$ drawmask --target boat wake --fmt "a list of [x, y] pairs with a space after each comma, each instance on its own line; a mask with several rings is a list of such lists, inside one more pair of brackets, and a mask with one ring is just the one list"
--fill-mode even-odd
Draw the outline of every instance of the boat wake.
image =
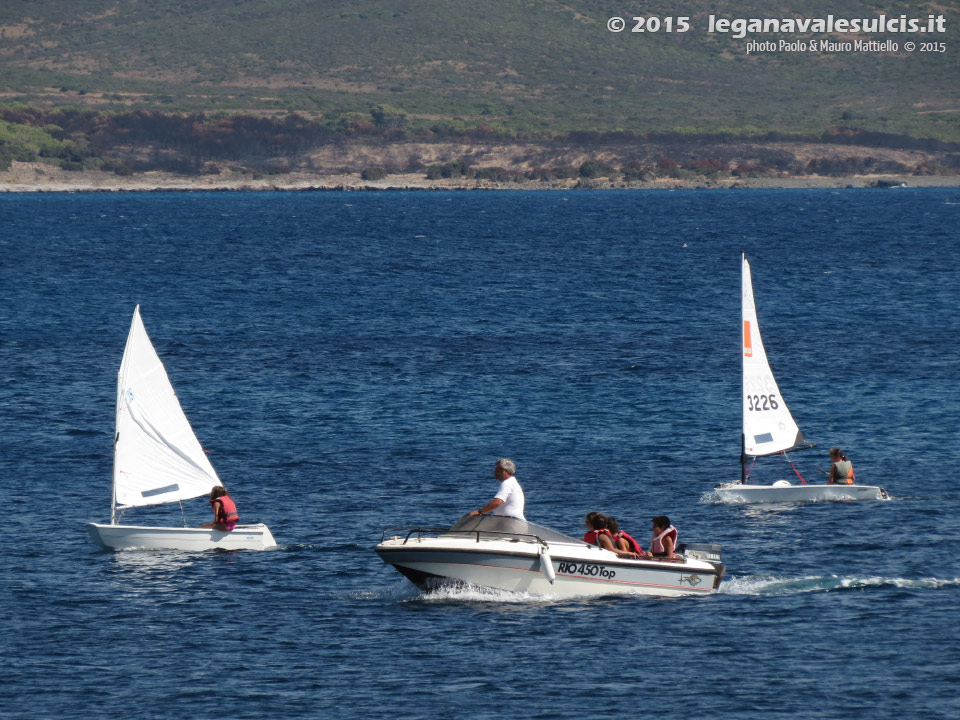
[[717, 591], [721, 594], [742, 595], [786, 595], [817, 592], [846, 591], [861, 591], [879, 588], [894, 588], [920, 590], [960, 587], [960, 578], [947, 579], [931, 578], [908, 579], [904, 578], [887, 578], [874, 576], [856, 577], [830, 576], [810, 576], [798, 578], [789, 578], [774, 576], [752, 576], [727, 578]]
[[[847, 577], [832, 575], [796, 577], [766, 576], [727, 577], [716, 592], [720, 595], [777, 596], [824, 592], [862, 592], [876, 589], [893, 588], [911, 590], [937, 590], [951, 588], [960, 588], [960, 578], [889, 578], [877, 576]], [[527, 605], [548, 605], [560, 602], [595, 601], [602, 598], [596, 596], [568, 597], [538, 595], [487, 588], [466, 583], [442, 585], [428, 591], [421, 591], [411, 587], [398, 587], [385, 594], [381, 593], [376, 596], [408, 602], [435, 604], [455, 603], [462, 604], [467, 603]], [[639, 594], [635, 596], [627, 595], [609, 596], [605, 599], [631, 597], [649, 597]]]
[[548, 595], [531, 595], [527, 593], [495, 589], [475, 585], [468, 583], [447, 583], [427, 591], [421, 591], [417, 593], [413, 600], [430, 603], [462, 602], [524, 604], [537, 603], [553, 603], [559, 598]]
[[593, 604], [599, 602], [614, 602], [633, 599], [642, 599], [646, 601], [670, 601], [674, 602], [692, 599], [688, 597], [667, 597], [655, 596], [639, 591], [635, 593], [620, 593], [605, 595], [588, 594], [574, 595], [531, 594], [524, 592], [502, 590], [466, 584], [449, 584], [426, 591], [413, 590], [415, 594], [402, 598], [404, 601], [431, 604], [455, 603], [460, 604], [496, 604], [522, 606], [544, 606], [560, 604], [566, 605]]

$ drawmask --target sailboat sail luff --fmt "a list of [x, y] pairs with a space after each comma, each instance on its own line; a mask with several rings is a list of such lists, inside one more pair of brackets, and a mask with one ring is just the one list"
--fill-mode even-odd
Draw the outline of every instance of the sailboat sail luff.
[[769, 456], [804, 444], [804, 437], [782, 397], [766, 356], [758, 325], [749, 261], [742, 255], [742, 412], [743, 452], [747, 457]]
[[118, 376], [114, 465], [114, 506], [121, 508], [160, 504], [198, 497], [209, 493], [212, 487], [222, 484], [198, 441], [181, 407], [163, 366], [144, 328], [138, 306], [135, 311]]

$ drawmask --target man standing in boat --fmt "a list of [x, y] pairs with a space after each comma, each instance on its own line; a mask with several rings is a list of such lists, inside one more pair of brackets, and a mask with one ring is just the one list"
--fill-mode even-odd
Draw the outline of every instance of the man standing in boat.
[[495, 477], [500, 483], [500, 487], [494, 498], [478, 510], [472, 511], [469, 516], [483, 515], [490, 512], [494, 515], [511, 517], [525, 521], [524, 513], [524, 495], [521, 487], [514, 475], [516, 468], [515, 462], [507, 458], [502, 458], [497, 461], [494, 473]]

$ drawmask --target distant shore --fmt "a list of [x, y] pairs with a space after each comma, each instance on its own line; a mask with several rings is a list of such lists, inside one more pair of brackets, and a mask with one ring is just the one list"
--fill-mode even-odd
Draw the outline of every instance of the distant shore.
[[499, 190], [633, 189], [638, 190], [713, 189], [790, 189], [896, 187], [960, 187], [960, 176], [866, 175], [835, 177], [811, 175], [804, 176], [691, 178], [687, 179], [660, 178], [649, 181], [631, 181], [600, 179], [577, 179], [546, 181], [504, 182], [468, 179], [427, 179], [423, 173], [392, 174], [379, 181], [366, 181], [358, 174], [318, 174], [297, 172], [257, 176], [234, 172], [211, 175], [188, 176], [156, 171], [123, 176], [105, 172], [73, 172], [37, 163], [15, 163], [9, 170], [0, 172], [0, 192], [17, 193], [70, 192], [259, 191]]

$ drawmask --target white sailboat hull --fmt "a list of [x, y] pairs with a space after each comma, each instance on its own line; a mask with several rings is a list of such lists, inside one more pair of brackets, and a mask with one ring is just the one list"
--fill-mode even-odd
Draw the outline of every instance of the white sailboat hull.
[[278, 546], [269, 529], [265, 524], [237, 525], [234, 530], [229, 532], [211, 529], [117, 525], [89, 523], [86, 527], [93, 541], [105, 548], [119, 550], [128, 549], [202, 551], [218, 549], [229, 550], [265, 550]]
[[760, 485], [729, 483], [717, 486], [714, 491], [720, 502], [728, 504], [779, 503], [808, 502], [836, 502], [889, 500], [890, 496], [884, 488], [876, 486], [860, 485], [793, 485], [783, 480], [774, 485]]

